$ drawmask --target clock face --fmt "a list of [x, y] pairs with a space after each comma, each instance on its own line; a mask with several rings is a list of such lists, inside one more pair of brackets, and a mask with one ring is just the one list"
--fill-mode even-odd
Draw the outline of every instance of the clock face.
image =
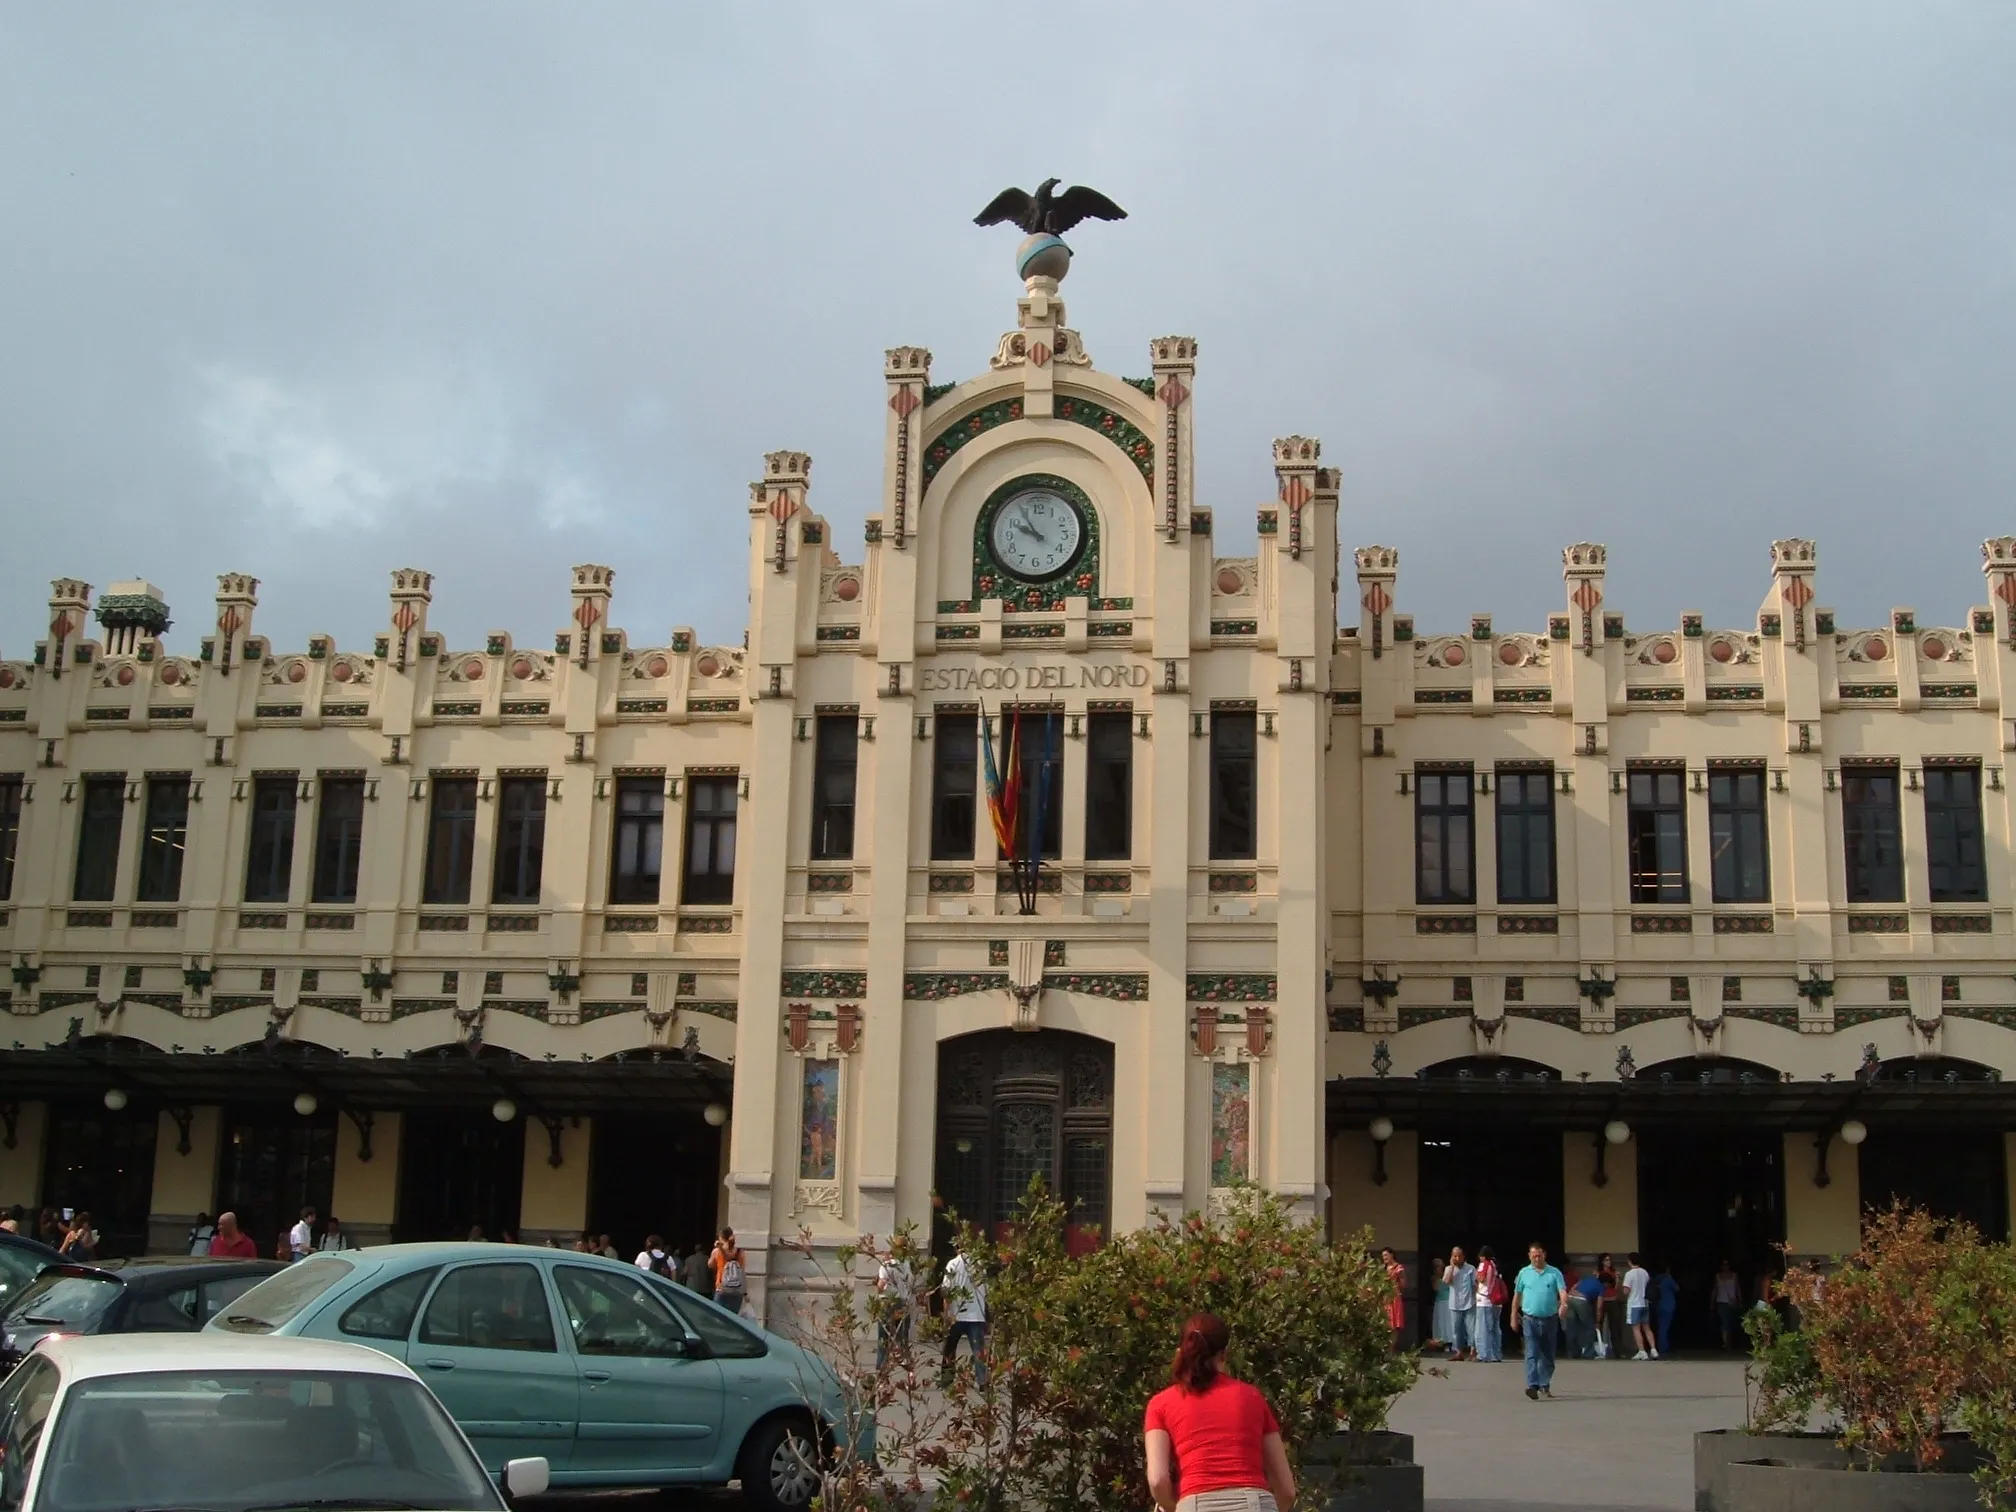
[[1068, 569], [1079, 556], [1084, 537], [1084, 525], [1076, 506], [1055, 490], [1034, 486], [1007, 499], [995, 512], [990, 531], [990, 543], [997, 561], [1022, 579], [1038, 581], [1054, 577]]

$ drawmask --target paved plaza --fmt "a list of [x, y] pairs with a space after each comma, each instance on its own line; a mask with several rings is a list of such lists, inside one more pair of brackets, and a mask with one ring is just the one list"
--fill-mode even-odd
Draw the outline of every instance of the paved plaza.
[[1510, 1354], [1504, 1363], [1447, 1365], [1445, 1376], [1423, 1380], [1393, 1411], [1393, 1427], [1416, 1436], [1416, 1459], [1425, 1466], [1429, 1512], [1511, 1512], [1515, 1509], [1572, 1508], [1579, 1512], [1653, 1508], [1682, 1512], [1693, 1507], [1692, 1436], [1698, 1430], [1741, 1425], [1744, 1405], [1742, 1363], [1714, 1357], [1645, 1363], [1563, 1361], [1556, 1374], [1553, 1400], [1527, 1401], [1522, 1363]]

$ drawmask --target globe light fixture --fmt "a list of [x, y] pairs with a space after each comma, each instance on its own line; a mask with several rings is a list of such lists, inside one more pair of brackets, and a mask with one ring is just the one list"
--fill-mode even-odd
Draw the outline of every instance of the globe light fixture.
[[1373, 1117], [1368, 1126], [1368, 1132], [1375, 1143], [1383, 1144], [1390, 1140], [1395, 1131], [1392, 1121], [1384, 1115]]
[[299, 1116], [306, 1117], [313, 1115], [319, 1106], [318, 1100], [313, 1092], [303, 1091], [296, 1094], [292, 1103], [293, 1109]]
[[113, 1112], [118, 1112], [126, 1108], [128, 1104], [128, 1094], [121, 1088], [115, 1086], [107, 1089], [103, 1095], [103, 1103], [106, 1109]]
[[499, 1097], [492, 1105], [491, 1112], [494, 1120], [502, 1124], [508, 1124], [515, 1120], [518, 1112], [515, 1102], [508, 1098]]
[[1858, 1119], [1847, 1119], [1841, 1125], [1839, 1133], [1843, 1142], [1851, 1146], [1858, 1146], [1866, 1140], [1868, 1132], [1866, 1125]]
[[1614, 1120], [1606, 1124], [1603, 1133], [1607, 1142], [1612, 1145], [1622, 1145], [1630, 1140], [1632, 1132], [1628, 1123], [1621, 1120]]
[[710, 1102], [703, 1111], [704, 1122], [711, 1127], [720, 1128], [727, 1122], [729, 1108], [719, 1102]]

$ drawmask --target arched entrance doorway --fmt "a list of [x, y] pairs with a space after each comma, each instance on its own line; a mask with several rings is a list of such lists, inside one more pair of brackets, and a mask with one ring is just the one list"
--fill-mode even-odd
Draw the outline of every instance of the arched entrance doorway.
[[1069, 1213], [1067, 1239], [1075, 1253], [1096, 1245], [1109, 1222], [1113, 1112], [1113, 1049], [1109, 1042], [1064, 1031], [1023, 1032], [1003, 1030], [968, 1035], [940, 1044], [935, 1186], [941, 1202], [933, 1242], [941, 1251], [950, 1243], [950, 1215], [995, 1231], [1007, 1222], [1033, 1179], [1063, 1200]]

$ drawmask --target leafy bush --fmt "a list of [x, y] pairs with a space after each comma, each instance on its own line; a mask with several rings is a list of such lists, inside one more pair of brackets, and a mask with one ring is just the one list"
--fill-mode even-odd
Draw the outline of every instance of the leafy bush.
[[1751, 1308], [1742, 1320], [1758, 1368], [1749, 1376], [1756, 1393], [1749, 1406], [1747, 1430], [1753, 1433], [1783, 1433], [1804, 1431], [1820, 1396], [1821, 1382], [1807, 1333], [1785, 1325], [1778, 1312], [1769, 1308]]
[[1280, 1419], [1291, 1460], [1333, 1435], [1382, 1429], [1392, 1403], [1418, 1376], [1416, 1359], [1392, 1353], [1385, 1311], [1388, 1281], [1371, 1254], [1369, 1234], [1337, 1246], [1261, 1188], [1239, 1188], [1222, 1215], [1162, 1221], [1121, 1236], [1078, 1258], [1066, 1253], [1064, 1208], [1037, 1192], [1024, 1202], [1009, 1239], [995, 1244], [970, 1234], [971, 1252], [989, 1280], [989, 1383], [985, 1391], [962, 1397], [968, 1413], [937, 1468], [953, 1506], [1063, 1509], [1139, 1506], [1146, 1501], [1142, 1422], [1148, 1398], [1165, 1385], [1182, 1324], [1195, 1311], [1214, 1311], [1231, 1327], [1230, 1372], [1262, 1390]]
[[1986, 1459], [1975, 1475], [1986, 1506], [2016, 1505], [2016, 1252], [2007, 1244], [1981, 1244], [1957, 1256], [1952, 1267], [1970, 1338], [1967, 1376], [1962, 1389], [1959, 1420]]

